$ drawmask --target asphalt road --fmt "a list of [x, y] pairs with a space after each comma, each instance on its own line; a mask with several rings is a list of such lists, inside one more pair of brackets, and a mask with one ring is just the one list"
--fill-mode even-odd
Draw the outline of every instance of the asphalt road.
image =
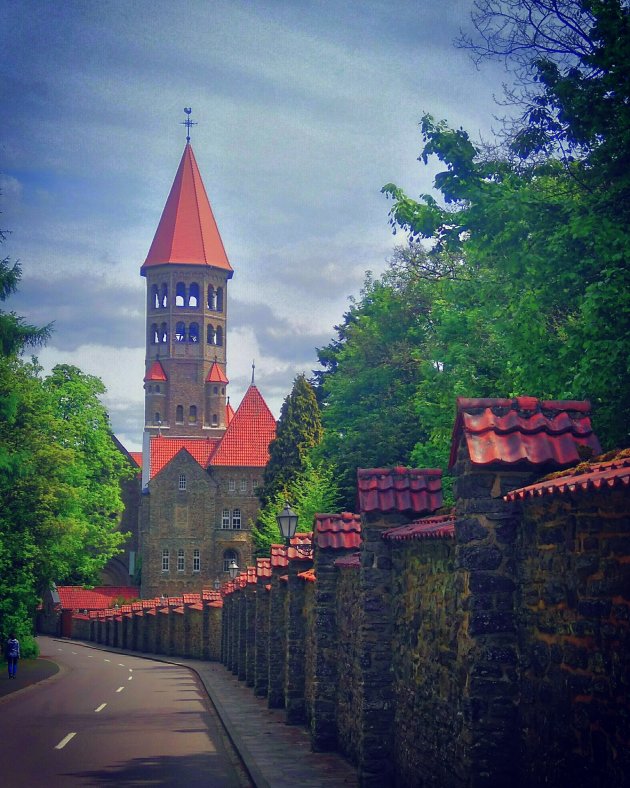
[[61, 671], [51, 680], [6, 697], [0, 706], [0, 784], [5, 788], [18, 788], [82, 786], [177, 786], [215, 788], [243, 788], [250, 785], [197, 676], [185, 668], [83, 647], [77, 644], [39, 637], [40, 651], [59, 664]]

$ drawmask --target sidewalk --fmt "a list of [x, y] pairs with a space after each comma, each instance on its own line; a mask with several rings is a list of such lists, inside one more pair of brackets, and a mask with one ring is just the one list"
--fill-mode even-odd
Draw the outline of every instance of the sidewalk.
[[17, 675], [16, 679], [9, 679], [5, 662], [0, 663], [0, 700], [6, 696], [47, 679], [59, 672], [59, 666], [46, 657], [41, 657], [37, 659], [22, 659], [18, 661]]
[[356, 769], [338, 753], [315, 753], [311, 751], [308, 733], [304, 726], [289, 726], [284, 721], [284, 711], [268, 709], [265, 699], [255, 697], [253, 690], [238, 680], [220, 663], [130, 651], [73, 639], [74, 645], [125, 654], [180, 665], [193, 670], [200, 678], [235, 748], [238, 752], [256, 788], [345, 788], [358, 785]]

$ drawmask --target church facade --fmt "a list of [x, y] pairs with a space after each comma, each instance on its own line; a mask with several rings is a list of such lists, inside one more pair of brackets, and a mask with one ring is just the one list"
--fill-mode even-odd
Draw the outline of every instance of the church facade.
[[275, 435], [275, 420], [253, 380], [236, 411], [229, 403], [227, 365], [228, 321], [228, 284], [233, 275], [191, 146], [188, 140], [153, 240], [140, 272], [146, 279], [145, 419], [142, 456], [131, 454], [141, 467], [141, 492], [138, 499], [137, 551], [129, 562], [129, 573], [141, 579], [141, 597], [175, 596], [213, 586], [216, 580], [224, 580], [232, 559], [242, 568], [252, 561], [251, 525], [260, 507], [256, 492], [268, 459], [268, 445]]

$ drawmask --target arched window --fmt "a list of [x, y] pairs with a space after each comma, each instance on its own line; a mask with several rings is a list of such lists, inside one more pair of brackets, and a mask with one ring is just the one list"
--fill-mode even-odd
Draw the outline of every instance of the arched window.
[[219, 287], [216, 292], [217, 293], [216, 310], [222, 312], [223, 310], [223, 288]]
[[175, 338], [176, 342], [184, 342], [186, 337], [185, 325], [183, 321], [177, 321], [176, 327]]
[[211, 344], [209, 345], [215, 344], [215, 334], [214, 327], [212, 324], [208, 324], [207, 329], [207, 344]]
[[177, 282], [176, 288], [175, 305], [178, 307], [184, 307], [186, 302], [185, 293], [185, 284], [182, 282]]
[[191, 283], [189, 288], [188, 305], [190, 307], [196, 308], [199, 304], [199, 285], [196, 283]]
[[158, 384], [156, 385], [155, 386], [155, 391], [156, 393], [160, 393], [161, 389], [159, 384]]
[[160, 425], [161, 423], [161, 415], [159, 412], [155, 412], [154, 415], [154, 424], [156, 425]]
[[159, 338], [158, 327], [157, 323], [153, 323], [151, 326], [151, 340], [152, 344], [156, 344], [159, 342]]
[[238, 554], [233, 550], [226, 550], [223, 554], [223, 572], [229, 572], [229, 567], [231, 562], [234, 561], [238, 564]]
[[215, 340], [215, 344], [219, 346], [223, 345], [223, 328], [219, 325], [216, 330]]
[[162, 308], [166, 308], [168, 304], [168, 287], [166, 283], [162, 283], [160, 291], [160, 299]]
[[191, 405], [189, 409], [189, 423], [194, 425], [197, 421], [197, 408], [195, 405]]
[[215, 414], [213, 414], [212, 417], [212, 426], [218, 426], [218, 416]]
[[189, 325], [189, 336], [188, 338], [189, 342], [196, 343], [199, 341], [199, 327], [198, 323], [194, 322]]
[[156, 309], [160, 308], [160, 301], [159, 290], [157, 285], [153, 285], [151, 289], [151, 293], [150, 300], [151, 306]]
[[148, 384], [147, 383], [146, 389], [148, 393], [151, 393], [153, 389], [152, 385]]
[[218, 395], [218, 388], [219, 387], [215, 386], [213, 388], [213, 393], [214, 395]]
[[235, 508], [232, 512], [232, 529], [241, 529], [241, 512], [240, 508]]
[[217, 298], [215, 289], [213, 285], [209, 285], [207, 292], [207, 305], [208, 309], [212, 310], [216, 310]]
[[162, 322], [160, 326], [159, 336], [162, 343], [168, 343], [168, 326], [166, 322]]
[[183, 411], [183, 406], [179, 404], [176, 408], [176, 423], [181, 424], [182, 424], [184, 420]]

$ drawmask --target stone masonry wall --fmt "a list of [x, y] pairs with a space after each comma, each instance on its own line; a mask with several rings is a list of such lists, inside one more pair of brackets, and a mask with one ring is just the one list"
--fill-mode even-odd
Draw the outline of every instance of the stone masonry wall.
[[357, 638], [361, 611], [359, 592], [359, 572], [358, 568], [336, 569], [339, 574], [337, 583], [336, 612], [338, 645], [337, 658], [338, 671], [336, 689], [336, 718], [338, 749], [356, 765], [359, 756], [360, 722], [357, 711], [360, 694], [360, 684], [362, 672], [359, 658]]

